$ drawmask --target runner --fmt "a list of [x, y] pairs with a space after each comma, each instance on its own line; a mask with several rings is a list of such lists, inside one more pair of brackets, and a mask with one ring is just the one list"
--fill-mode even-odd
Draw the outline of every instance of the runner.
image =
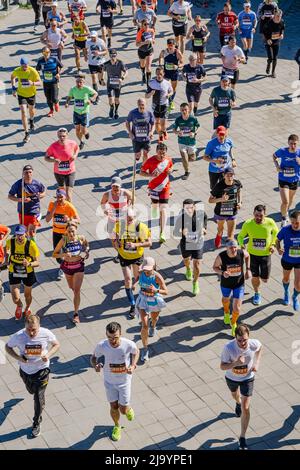
[[82, 140], [84, 138], [88, 140], [90, 135], [87, 129], [89, 125], [89, 120], [90, 102], [96, 101], [98, 94], [91, 88], [85, 85], [85, 74], [80, 74], [76, 76], [76, 85], [70, 89], [68, 97], [67, 97], [65, 106], [67, 109], [72, 98], [74, 101], [74, 106], [73, 121], [76, 131], [76, 135], [79, 140], [79, 148], [81, 151], [86, 143]]
[[135, 0], [136, 6], [137, 7], [142, 7], [142, 4], [145, 2], [148, 8], [153, 10], [156, 14], [157, 12], [157, 8], [158, 0]]
[[141, 28], [138, 32], [136, 38], [136, 45], [138, 48], [138, 54], [140, 66], [142, 73], [142, 84], [145, 84], [149, 85], [149, 81], [151, 78], [151, 65], [153, 57], [153, 46], [155, 42], [155, 31], [152, 27], [151, 29], [148, 20], [143, 20], [141, 24]]
[[153, 113], [151, 110], [147, 110], [146, 103], [146, 99], [140, 98], [137, 102], [138, 107], [134, 109], [129, 113], [125, 124], [129, 137], [132, 141], [133, 149], [135, 155], [136, 161], [139, 161], [142, 154], [143, 163], [147, 160], [151, 145], [155, 128], [155, 121]]
[[292, 205], [295, 197], [300, 179], [300, 148], [297, 148], [299, 141], [299, 137], [295, 134], [291, 134], [288, 139], [288, 147], [281, 148], [273, 154], [273, 158], [278, 175], [278, 183], [281, 200], [281, 206], [280, 208], [282, 221], [281, 226], [287, 225], [288, 221], [288, 212]]
[[227, 385], [236, 403], [235, 412], [236, 416], [241, 418], [241, 432], [239, 440], [239, 450], [249, 450], [245, 436], [250, 420], [250, 403], [253, 392], [255, 373], [258, 371], [261, 358], [262, 348], [260, 341], [253, 339], [249, 339], [250, 330], [248, 326], [244, 324], [240, 324], [235, 331], [235, 338], [226, 344], [222, 352], [220, 368], [225, 371], [225, 377]]
[[255, 12], [251, 10], [251, 3], [247, 1], [244, 5], [244, 10], [240, 12], [238, 16], [239, 26], [239, 30], [243, 46], [243, 50], [246, 58], [246, 64], [248, 61], [248, 55], [251, 51], [253, 44], [253, 36], [256, 31], [257, 21]]
[[34, 23], [33, 32], [36, 32], [40, 21], [41, 13], [41, 4], [39, 0], [30, 0], [31, 5], [35, 15], [35, 19]]
[[226, 76], [222, 76], [220, 82], [220, 86], [213, 88], [209, 100], [209, 102], [213, 110], [213, 129], [217, 129], [220, 125], [227, 129], [230, 127], [232, 114], [231, 112], [232, 108], [236, 106], [236, 94], [234, 90], [230, 87], [230, 79]]
[[57, 1], [53, 1], [52, 6], [51, 4], [51, 9], [52, 10], [48, 11], [46, 21], [46, 28], [49, 28], [50, 26], [50, 22], [53, 18], [54, 19], [57, 21], [58, 25], [59, 28], [63, 28], [64, 25], [68, 23], [68, 21], [66, 18], [66, 17], [62, 11], [58, 11], [57, 9], [58, 3]]
[[118, 0], [118, 4], [120, 11], [119, 9], [119, 14], [122, 15], [123, 15], [123, 0]]
[[156, 155], [149, 158], [147, 160], [142, 166], [140, 171], [140, 175], [149, 178], [150, 180], [148, 184], [149, 194], [151, 200], [152, 210], [151, 219], [157, 218], [159, 207], [160, 221], [160, 243], [164, 243], [166, 241], [165, 228], [167, 220], [167, 206], [170, 195], [170, 183], [169, 176], [173, 170], [173, 166], [172, 159], [167, 154], [167, 146], [163, 143], [158, 143], [156, 150]]
[[235, 31], [238, 27], [238, 18], [236, 14], [232, 10], [231, 4], [227, 2], [224, 5], [223, 11], [218, 14], [216, 20], [219, 30], [219, 36], [221, 47], [229, 43], [229, 37], [235, 35]]
[[[41, 213], [40, 200], [45, 197], [46, 191], [45, 186], [37, 180], [33, 179], [33, 167], [30, 165], [24, 165], [22, 172], [22, 178], [16, 181], [9, 190], [8, 199], [14, 202], [17, 202], [17, 210], [19, 217], [19, 223], [25, 226], [30, 237], [35, 237], [36, 233], [36, 227], [40, 226]], [[24, 202], [24, 211], [22, 205], [22, 197]], [[22, 188], [22, 179], [24, 182], [24, 188]]]
[[72, 220], [66, 223], [66, 231], [56, 246], [52, 255], [52, 258], [61, 259], [62, 261], [60, 268], [64, 273], [69, 287], [73, 292], [74, 296], [73, 300], [74, 306], [73, 322], [76, 326], [80, 322], [79, 313], [81, 288], [84, 277], [84, 265], [85, 261], [89, 256], [89, 245], [85, 237], [77, 234], [77, 230], [78, 224]]
[[117, 13], [117, 6], [115, 0], [98, 0], [96, 7], [96, 12], [100, 14], [100, 24], [102, 33], [102, 37], [103, 41], [107, 44], [108, 49], [111, 48], [112, 34], [112, 30], [114, 23], [113, 19], [113, 15]]
[[178, 76], [179, 74], [178, 69], [182, 68], [183, 64], [183, 60], [182, 55], [178, 50], [175, 45], [175, 39], [167, 39], [167, 49], [161, 51], [159, 58], [159, 65], [164, 67], [164, 78], [170, 81], [172, 86], [173, 92], [172, 96], [169, 99], [169, 105], [168, 112], [175, 109], [174, 99], [175, 99], [177, 85], [178, 83]]
[[26, 236], [26, 227], [23, 225], [17, 225], [14, 230], [14, 236], [6, 241], [5, 253], [9, 256], [9, 280], [10, 290], [13, 302], [16, 306], [15, 315], [15, 320], [21, 320], [23, 313], [23, 304], [20, 295], [20, 286], [23, 282], [25, 302], [26, 306], [24, 312], [25, 318], [31, 314], [30, 306], [32, 302], [32, 288], [36, 281], [36, 277], [33, 269], [39, 266], [39, 250], [34, 240], [29, 240]]
[[[103, 194], [100, 204], [102, 209], [104, 213], [108, 218], [107, 225], [107, 232], [110, 239], [112, 238], [112, 234], [116, 223], [126, 219], [128, 207], [132, 204], [132, 195], [131, 191], [122, 188], [122, 182], [121, 178], [117, 177], [113, 177], [111, 181], [111, 189]], [[113, 259], [115, 263], [119, 263], [119, 259], [118, 256]]]
[[145, 96], [147, 98], [153, 98], [153, 106], [152, 104], [155, 120], [155, 127], [160, 141], [168, 139], [168, 135], [166, 129], [167, 103], [168, 104], [169, 97], [173, 95], [173, 90], [171, 85], [169, 81], [164, 79], [164, 69], [161, 67], [156, 67], [156, 77], [149, 82], [147, 92]]
[[51, 56], [56, 57], [61, 64], [62, 61], [62, 51], [64, 47], [64, 43], [68, 37], [64, 30], [58, 27], [57, 19], [51, 19], [50, 22], [50, 27], [44, 31], [41, 37], [41, 42], [47, 46], [50, 50]]
[[236, 226], [236, 221], [237, 213], [241, 207], [242, 203], [241, 193], [242, 185], [240, 181], [234, 178], [235, 173], [233, 168], [227, 167], [224, 171], [224, 179], [219, 181], [213, 188], [208, 202], [215, 204], [214, 215], [214, 219], [217, 223], [217, 233], [214, 244], [216, 248], [220, 248], [222, 241], [222, 237], [224, 229], [225, 221], [227, 226], [227, 240], [231, 240], [234, 239], [234, 233]]
[[59, 83], [61, 70], [63, 66], [61, 62], [55, 57], [50, 57], [51, 53], [50, 48], [46, 46], [42, 50], [43, 57], [38, 60], [36, 68], [38, 72], [42, 71], [42, 76], [44, 92], [48, 105], [50, 110], [47, 115], [49, 117], [54, 117], [54, 110], [59, 113]]
[[151, 232], [145, 224], [136, 220], [135, 214], [133, 208], [128, 208], [127, 215], [127, 219], [124, 221], [117, 221], [113, 230], [112, 237], [112, 242], [114, 247], [118, 253], [118, 255], [124, 278], [125, 288], [126, 294], [130, 305], [129, 318], [135, 318], [135, 300], [132, 289], [132, 275], [137, 278], [139, 268], [143, 261], [144, 248], [152, 246]]
[[240, 63], [245, 63], [246, 61], [245, 55], [240, 47], [236, 45], [236, 39], [234, 36], [230, 36], [228, 40], [228, 45], [222, 47], [221, 52], [221, 58], [223, 63], [222, 72], [222, 78], [226, 76], [226, 77], [230, 79], [232, 89], [235, 89], [236, 84], [239, 78], [239, 67], [238, 69]]
[[98, 77], [99, 85], [105, 85], [103, 77], [103, 66], [105, 62], [108, 50], [104, 41], [98, 37], [98, 33], [95, 31], [91, 31], [90, 35], [90, 39], [88, 39], [86, 45], [88, 56], [88, 64], [89, 70], [91, 74], [92, 80], [92, 88], [96, 91], [98, 95], [94, 103], [94, 104], [98, 104], [99, 100], [99, 93], [97, 85], [97, 75]]
[[182, 55], [184, 54], [184, 43], [187, 32], [188, 22], [192, 20], [191, 6], [190, 3], [184, 0], [178, 0], [173, 3], [170, 7], [167, 14], [172, 18], [172, 27], [176, 42]]
[[48, 13], [52, 10], [51, 9], [53, 2], [53, 0], [40, 0], [40, 2], [42, 6], [42, 14], [45, 28], [46, 26], [47, 28], [47, 17]]
[[85, 0], [67, 0], [68, 2], [68, 9], [70, 13], [72, 23], [74, 20], [74, 16], [78, 15], [81, 21], [85, 19], [85, 13], [87, 10], [87, 6]]
[[[10, 337], [5, 346], [6, 353], [18, 361], [19, 367], [19, 373], [25, 385], [27, 390], [34, 397], [34, 413], [33, 424], [30, 437], [35, 438], [39, 436], [41, 431], [42, 413], [45, 407], [45, 394], [49, 379], [50, 369], [50, 359], [58, 350], [60, 346], [55, 335], [48, 329], [40, 327], [40, 318], [36, 315], [31, 315], [25, 319], [25, 327]], [[18, 347], [19, 354], [13, 349]]]
[[[143, 262], [142, 266], [140, 267], [138, 276], [135, 280], [133, 287], [133, 291], [138, 283], [141, 290], [140, 291], [136, 301], [136, 310], [138, 311], [141, 322], [141, 336], [143, 348], [140, 361], [145, 362], [149, 361], [148, 337], [155, 337], [157, 333], [156, 325], [161, 311], [166, 305], [162, 295], [167, 295], [168, 293], [164, 279], [156, 270], [156, 261], [151, 257], [146, 257]], [[149, 318], [149, 317], [151, 317], [151, 324]]]
[[[299, 300], [300, 288], [300, 211], [293, 211], [291, 214], [291, 224], [282, 228], [277, 235], [276, 246], [278, 254], [282, 256], [281, 263], [283, 270], [283, 282], [284, 296], [283, 301], [284, 305], [289, 305], [290, 301], [289, 285], [291, 272], [294, 268], [294, 279], [293, 304], [293, 308], [296, 312], [300, 312], [300, 304]], [[284, 244], [284, 249], [281, 248], [281, 240]]]
[[186, 82], [186, 95], [189, 105], [191, 113], [197, 114], [198, 107], [202, 91], [202, 84], [206, 79], [206, 73], [202, 65], [197, 64], [197, 58], [196, 54], [192, 53], [189, 57], [189, 64], [184, 65], [183, 70], [183, 77]]
[[[8, 227], [4, 225], [0, 224], [0, 272], [7, 269], [7, 263], [6, 263], [4, 250], [5, 242], [10, 234], [12, 230]], [[4, 295], [4, 290], [1, 279], [0, 280], [0, 304], [3, 299]]]
[[122, 83], [125, 79], [128, 73], [126, 67], [123, 62], [117, 58], [117, 52], [114, 48], [109, 51], [110, 60], [106, 62], [103, 66], [103, 71], [105, 71], [107, 75], [107, 92], [109, 103], [110, 110], [109, 113], [109, 118], [112, 119], [113, 118], [117, 120], [119, 117], [118, 110], [120, 103], [120, 98]]
[[266, 206], [260, 204], [254, 207], [254, 218], [245, 221], [239, 234], [238, 235], [238, 243], [242, 248], [246, 247], [244, 241], [246, 237], [250, 239], [247, 244], [247, 250], [250, 255], [250, 266], [252, 274], [252, 284], [254, 291], [254, 295], [251, 302], [255, 305], [260, 305], [262, 300], [259, 289], [261, 280], [266, 284], [270, 276], [271, 268], [271, 256], [275, 251], [275, 243], [278, 231], [277, 226], [273, 219], [266, 217]]
[[194, 20], [195, 24], [190, 28], [187, 35], [187, 39], [192, 39], [192, 51], [197, 54], [197, 64], [203, 65], [204, 63], [206, 48], [206, 44], [210, 36], [210, 32], [208, 30], [207, 26], [201, 23], [201, 16], [197, 14]]
[[[22, 122], [25, 133], [23, 141], [25, 143], [29, 142], [30, 138], [30, 135], [28, 127], [27, 112], [27, 107], [29, 111], [29, 127], [31, 132], [35, 130], [34, 120], [35, 114], [35, 109], [36, 87], [41, 85], [40, 77], [36, 69], [28, 65], [29, 62], [27, 57], [22, 57], [20, 61], [20, 67], [15, 68], [11, 75], [12, 95], [18, 98], [18, 103], [20, 107]], [[16, 79], [18, 82], [18, 87], [16, 87]]]
[[181, 116], [177, 117], [173, 126], [174, 132], [178, 137], [178, 143], [183, 166], [185, 172], [181, 179], [187, 180], [190, 174], [189, 167], [189, 161], [196, 161], [196, 138], [197, 132], [200, 126], [199, 122], [195, 117], [190, 115], [190, 111], [188, 103], [182, 103], [180, 107]]
[[137, 25], [138, 30], [142, 28], [142, 23], [145, 19], [149, 24], [150, 28], [154, 29], [157, 19], [157, 17], [153, 9], [149, 8], [146, 0], [142, 0], [140, 5], [140, 9], [138, 9], [134, 14], [133, 19], [133, 23], [136, 27]]
[[[104, 371], [104, 382], [107, 398], [110, 404], [110, 412], [114, 425], [111, 436], [113, 441], [119, 441], [121, 438], [120, 413], [127, 416], [128, 421], [132, 421], [135, 416], [133, 408], [130, 406], [131, 394], [131, 385], [133, 372], [136, 368], [139, 357], [139, 350], [134, 342], [125, 338], [121, 337], [121, 325], [116, 322], [110, 322], [106, 328], [106, 333], [107, 339], [100, 341], [97, 345], [91, 358], [91, 364], [94, 368], [96, 372], [100, 372], [103, 367]], [[104, 364], [97, 362], [98, 358], [104, 358]]]
[[[251, 278], [250, 262], [250, 257], [248, 252], [242, 249], [239, 249], [237, 241], [233, 239], [226, 242], [226, 250], [225, 250], [218, 254], [214, 262], [213, 269], [220, 277], [220, 284], [222, 295], [222, 303], [224, 311], [224, 325], [231, 325], [232, 331], [232, 336], [235, 336], [235, 332], [237, 327], [237, 322], [241, 313], [241, 309], [244, 295], [245, 285], [245, 279], [247, 280]], [[230, 308], [231, 296], [232, 298], [232, 318], [230, 321]], [[244, 264], [245, 263], [246, 268], [244, 276]]]
[[282, 18], [282, 11], [278, 9], [275, 13], [273, 18], [269, 20], [263, 28], [263, 32], [267, 54], [268, 59], [267, 62], [266, 74], [270, 73], [271, 65], [272, 63], [271, 77], [276, 78], [275, 70], [277, 63], [277, 58], [279, 51], [281, 42], [284, 37], [285, 24]]
[[[203, 206], [197, 210], [195, 202], [191, 199], [185, 199], [183, 202], [183, 209], [176, 220], [173, 235], [176, 237], [181, 237], [180, 244], [181, 253], [186, 270], [185, 276], [188, 281], [193, 281], [192, 286], [193, 295], [198, 295], [200, 289], [198, 281], [201, 269], [201, 261], [203, 257], [204, 245], [204, 236], [206, 235], [207, 227], [207, 215], [204, 210]], [[190, 265], [192, 259], [192, 270]]]
[[216, 130], [216, 137], [208, 142], [204, 154], [203, 159], [209, 162], [209, 169], [210, 190], [213, 190], [217, 183], [223, 179], [224, 172], [226, 168], [236, 168], [236, 162], [232, 152], [233, 147], [233, 143], [231, 139], [227, 137], [227, 129], [223, 126], [219, 126]]
[[59, 187], [61, 189], [65, 190], [67, 201], [72, 202], [72, 195], [75, 182], [76, 173], [75, 162], [78, 156], [79, 148], [76, 142], [68, 138], [68, 132], [66, 128], [60, 128], [57, 133], [58, 140], [49, 146], [46, 152], [45, 161], [50, 163], [54, 163], [54, 176]]
[[86, 45], [87, 38], [90, 33], [87, 25], [84, 21], [80, 19], [78, 14], [73, 14], [73, 21], [72, 28], [73, 32], [72, 37], [74, 39], [75, 61], [78, 73], [81, 71], [80, 56], [80, 51], [83, 51], [84, 60], [87, 61], [88, 57]]
[[[66, 231], [67, 223], [70, 221], [80, 224], [80, 220], [76, 209], [71, 203], [66, 200], [66, 194], [65, 190], [61, 189], [57, 189], [56, 194], [56, 198], [55, 202], [50, 201], [48, 208], [46, 216], [46, 222], [48, 223], [53, 219], [53, 249], [55, 249], [58, 243], [63, 237]], [[57, 276], [57, 280], [61, 280], [64, 276], [64, 271], [60, 268]], [[56, 258], [59, 265], [62, 263], [62, 259]]]
[[257, 13], [257, 18], [259, 22], [259, 31], [263, 36], [263, 32], [264, 28], [270, 19], [272, 19], [278, 7], [276, 2], [271, 0], [265, 0], [259, 5]]

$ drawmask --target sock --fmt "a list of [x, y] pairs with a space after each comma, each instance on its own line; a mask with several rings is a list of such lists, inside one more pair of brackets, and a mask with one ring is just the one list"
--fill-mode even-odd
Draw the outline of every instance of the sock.
[[117, 112], [119, 105], [120, 104], [115, 104], [115, 112]]
[[197, 107], [194, 107], [193, 109], [193, 113], [196, 114], [197, 110]]
[[147, 85], [148, 83], [151, 78], [151, 72], [147, 72], [146, 75]]
[[92, 85], [94, 90], [97, 92], [98, 92], [98, 89], [97, 84], [94, 84]]
[[237, 312], [233, 311], [232, 314], [232, 322], [231, 320], [232, 325], [237, 323], [237, 321], [239, 317], [239, 312]]
[[130, 305], [135, 305], [135, 301], [132, 289], [130, 288], [125, 288], [126, 294], [129, 301]]
[[230, 313], [230, 300], [228, 299], [229, 300], [225, 299], [227, 300], [222, 299], [222, 303], [224, 310], [224, 314], [226, 314]]
[[114, 110], [114, 105], [110, 105], [110, 110], [114, 111], [112, 110]]
[[300, 291], [297, 291], [294, 287], [293, 298], [296, 299], [297, 299], [298, 295], [299, 295]]
[[140, 67], [142, 72], [143, 77], [145, 74], [145, 67]]
[[245, 49], [244, 52], [246, 59], [248, 58], [248, 49]]
[[29, 118], [29, 122], [32, 123], [34, 122], [34, 118]]
[[282, 215], [281, 219], [282, 217], [282, 220], [286, 220], [287, 218], [287, 217]]
[[274, 74], [276, 68], [277, 62], [276, 58], [274, 61], [273, 59], [272, 66], [272, 74]]
[[289, 283], [286, 283], [282, 282], [284, 290], [284, 293], [287, 294], [289, 289]]
[[176, 94], [176, 90], [171, 97], [169, 99], [170, 102], [173, 102], [174, 101]]

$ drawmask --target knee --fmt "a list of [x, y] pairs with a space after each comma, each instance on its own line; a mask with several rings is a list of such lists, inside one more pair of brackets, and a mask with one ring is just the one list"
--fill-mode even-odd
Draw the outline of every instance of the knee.
[[119, 409], [119, 405], [118, 402], [114, 402], [116, 403], [111, 403], [110, 406], [112, 411], [117, 411]]
[[127, 410], [127, 407], [125, 406], [119, 405], [119, 409], [121, 414], [125, 415]]

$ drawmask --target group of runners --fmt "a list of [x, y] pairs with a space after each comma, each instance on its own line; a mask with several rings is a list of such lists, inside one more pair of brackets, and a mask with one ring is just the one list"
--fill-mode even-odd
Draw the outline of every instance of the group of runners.
[[[268, 216], [266, 206], [258, 202], [235, 238], [237, 216], [242, 206], [242, 183], [236, 176], [237, 164], [230, 135], [232, 112], [237, 103], [236, 87], [239, 77], [239, 63], [247, 63], [253, 44], [253, 37], [258, 24], [267, 50], [267, 72], [274, 78], [279, 48], [284, 32], [282, 13], [274, 2], [264, 0], [257, 15], [246, 1], [240, 14], [233, 13], [230, 1], [226, 3], [216, 19], [219, 30], [221, 64], [219, 85], [212, 89], [209, 100], [213, 116], [213, 134], [205, 148], [203, 160], [209, 163], [208, 176], [210, 191], [206, 202], [214, 205], [214, 219], [218, 228], [214, 243], [215, 249], [221, 248], [226, 229], [225, 248], [217, 254], [211, 268], [217, 274], [220, 284], [225, 328], [230, 327], [233, 338], [223, 349], [220, 368], [225, 371], [227, 384], [236, 403], [235, 414], [241, 418], [240, 450], [248, 448], [245, 436], [249, 421], [249, 411], [254, 379], [261, 357], [261, 342], [250, 338], [250, 327], [238, 321], [241, 315], [245, 281], [250, 279], [253, 287], [253, 306], [262, 304], [262, 285], [270, 279], [272, 254], [276, 252], [280, 255], [282, 268], [283, 304], [300, 313], [300, 211], [293, 208], [300, 177], [300, 157], [299, 138], [297, 134], [288, 135], [287, 145], [275, 151], [273, 156], [281, 200], [281, 228]], [[90, 136], [89, 125], [90, 104], [99, 103], [99, 87], [106, 83], [109, 109], [108, 118], [118, 120], [122, 84], [129, 74], [125, 63], [118, 58], [118, 51], [114, 48], [113, 15], [123, 14], [123, 1], [98, 0], [95, 11], [100, 14], [101, 39], [97, 31], [90, 31], [85, 14], [87, 7], [84, 0], [68, 0], [68, 12], [61, 12], [57, 2], [31, 0], [35, 13], [34, 33], [39, 27], [39, 15], [42, 10], [45, 30], [40, 36], [44, 46], [36, 67], [31, 66], [32, 61], [25, 55], [11, 75], [12, 93], [17, 96], [21, 111], [25, 144], [34, 135], [35, 99], [38, 87], [43, 85], [50, 118], [60, 111], [59, 82], [64, 79], [64, 48], [70, 37], [74, 40], [75, 64], [75, 85], [70, 87], [65, 107], [74, 102], [73, 120], [78, 143], [70, 138], [66, 127], [58, 128], [56, 140], [45, 150], [45, 170], [52, 164], [57, 189], [54, 202], [49, 203], [45, 221], [53, 226], [53, 258], [58, 262], [57, 281], [65, 278], [73, 294], [73, 314], [71, 319], [75, 326], [80, 323], [80, 296], [84, 275], [85, 262], [89, 256], [89, 242], [80, 232], [80, 215], [73, 203], [73, 190], [76, 179], [76, 161]], [[135, 158], [133, 178], [147, 178], [151, 209], [151, 221], [157, 221], [159, 228], [158, 242], [163, 246], [167, 239], [168, 202], [176, 184], [169, 179], [174, 167], [166, 142], [171, 132], [176, 135], [184, 172], [181, 179], [188, 180], [194, 162], [198, 158], [197, 133], [200, 125], [197, 116], [203, 83], [206, 79], [205, 64], [206, 45], [211, 33], [198, 14], [194, 16], [191, 4], [183, 0], [172, 2], [168, 11], [174, 36], [166, 41], [166, 49], [156, 51], [155, 42], [160, 14], [158, 2], [150, 0], [132, 0], [132, 21], [137, 28], [136, 43], [143, 84], [146, 88], [126, 118], [125, 127], [131, 140]], [[138, 217], [134, 208], [138, 194], [133, 183], [133, 191], [123, 188], [121, 178], [114, 176], [111, 180], [111, 188], [102, 195], [100, 205], [107, 222], [107, 234], [114, 250], [113, 262], [120, 264], [129, 306], [129, 318], [140, 320], [142, 345], [141, 354], [134, 342], [121, 336], [121, 325], [114, 321], [106, 326], [106, 339], [97, 344], [90, 362], [97, 373], [103, 369], [105, 386], [113, 421], [112, 439], [118, 441], [121, 437], [120, 414], [125, 415], [130, 422], [135, 418], [130, 402], [132, 376], [139, 360], [144, 363], [150, 360], [149, 337], [156, 337], [159, 314], [166, 305], [168, 290], [162, 274], [158, 272], [155, 258], [148, 255], [154, 239], [151, 229]], [[22, 177], [13, 183], [8, 193], [9, 200], [17, 203], [18, 223], [12, 234], [9, 227], [0, 224], [0, 268], [7, 271], [16, 320], [25, 319], [25, 327], [10, 338], [6, 346], [6, 352], [19, 361], [21, 376], [29, 393], [34, 394], [35, 412], [31, 437], [39, 436], [50, 367], [49, 359], [59, 349], [59, 343], [52, 332], [40, 326], [40, 320], [31, 310], [33, 287], [36, 281], [35, 270], [40, 264], [40, 256], [38, 230], [41, 225], [42, 201], [46, 194], [45, 185], [34, 178], [34, 166], [27, 164], [22, 171]], [[197, 296], [200, 292], [199, 280], [208, 222], [204, 204], [197, 204], [195, 199], [185, 199], [174, 225], [172, 236], [178, 238], [186, 279], [191, 282], [192, 295]], [[186, 102], [180, 104], [180, 112], [167, 132], [167, 125], [177, 104], [176, 93], [180, 76], [186, 82]], [[91, 74], [92, 87], [86, 86], [86, 76], [82, 72], [81, 51]], [[154, 155], [149, 153], [155, 135], [158, 139]], [[154, 51], [158, 58], [158, 65], [152, 78]], [[191, 53], [185, 53], [186, 40], [190, 40]], [[289, 290], [292, 271], [294, 275], [293, 291]], [[20, 293], [20, 284], [24, 285], [24, 303]], [[236, 44], [239, 36], [242, 42], [242, 49]], [[147, 99], [152, 101], [152, 110], [147, 103]], [[1, 284], [0, 301], [4, 290]]]

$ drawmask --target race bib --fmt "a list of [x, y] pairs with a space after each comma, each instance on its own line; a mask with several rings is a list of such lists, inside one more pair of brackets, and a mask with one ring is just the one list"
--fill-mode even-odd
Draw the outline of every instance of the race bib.
[[148, 135], [148, 126], [139, 126], [135, 128], [135, 136], [141, 138], [147, 137]]
[[220, 215], [223, 216], [233, 216], [234, 212], [234, 206], [232, 202], [223, 202], [225, 203], [221, 203]]
[[189, 135], [191, 132], [192, 131], [190, 127], [185, 127], [181, 129], [181, 131], [185, 136], [189, 136]]
[[60, 172], [68, 172], [70, 169], [70, 162], [68, 161], [63, 161], [59, 163], [58, 168]]
[[28, 357], [41, 357], [42, 349], [42, 345], [40, 344], [30, 345], [26, 344], [24, 354]]
[[25, 79], [21, 79], [21, 85], [23, 88], [27, 88], [31, 86], [29, 83], [29, 80]]
[[280, 39], [281, 34], [279, 33], [272, 33], [271, 39], [273, 40], [277, 40]]
[[194, 46], [202, 46], [203, 44], [203, 39], [197, 38], [195, 39], [194, 40]]
[[218, 107], [221, 108], [225, 108], [230, 106], [230, 102], [229, 98], [218, 98]]
[[193, 82], [196, 78], [196, 74], [194, 73], [188, 73], [187, 75], [188, 81]]
[[48, 71], [45, 71], [44, 74], [44, 79], [48, 81], [52, 81], [53, 79], [53, 73]]
[[102, 16], [107, 18], [111, 17], [111, 12], [107, 10], [102, 10]]
[[239, 376], [243, 375], [247, 375], [248, 371], [248, 366], [246, 365], [239, 365], [241, 366], [237, 366], [232, 369], [232, 371], [235, 375], [239, 375]]
[[230, 275], [231, 276], [235, 277], [236, 276], [240, 276], [242, 273], [242, 269], [240, 265], [229, 265], [226, 270]]
[[253, 247], [257, 250], [266, 250], [266, 239], [254, 238], [253, 239], [253, 243], [252, 241]]
[[223, 69], [223, 75], [225, 75], [230, 79], [234, 79], [235, 70], [229, 69]]
[[84, 109], [85, 104], [84, 100], [80, 99], [75, 99], [75, 107], [79, 109]]
[[287, 167], [283, 169], [283, 175], [286, 177], [294, 177], [296, 175], [295, 170], [295, 168], [291, 167]]
[[22, 278], [26, 278], [27, 276], [27, 271], [25, 266], [21, 264], [15, 264], [14, 262], [13, 269], [13, 277]]
[[175, 69], [175, 64], [171, 63], [165, 62], [165, 69], [171, 71]]
[[151, 199], [158, 200], [159, 200], [159, 193], [158, 191], [150, 190], [150, 195]]
[[129, 244], [129, 242], [124, 241], [124, 251], [129, 253], [133, 253], [137, 252], [137, 248], [135, 247], [131, 247]]
[[110, 362], [109, 366], [110, 372], [114, 374], [122, 374], [127, 373], [126, 363], [116, 364], [111, 364]]
[[300, 258], [300, 246], [293, 246], [289, 248], [289, 257], [296, 258]]
[[194, 244], [197, 240], [197, 233], [193, 232], [188, 232], [186, 235], [186, 241], [190, 242], [194, 242]]
[[63, 214], [54, 214], [54, 224], [57, 226], [61, 226], [65, 227], [66, 225], [65, 219]]
[[118, 86], [120, 85], [120, 81], [119, 77], [110, 77], [110, 85]]

